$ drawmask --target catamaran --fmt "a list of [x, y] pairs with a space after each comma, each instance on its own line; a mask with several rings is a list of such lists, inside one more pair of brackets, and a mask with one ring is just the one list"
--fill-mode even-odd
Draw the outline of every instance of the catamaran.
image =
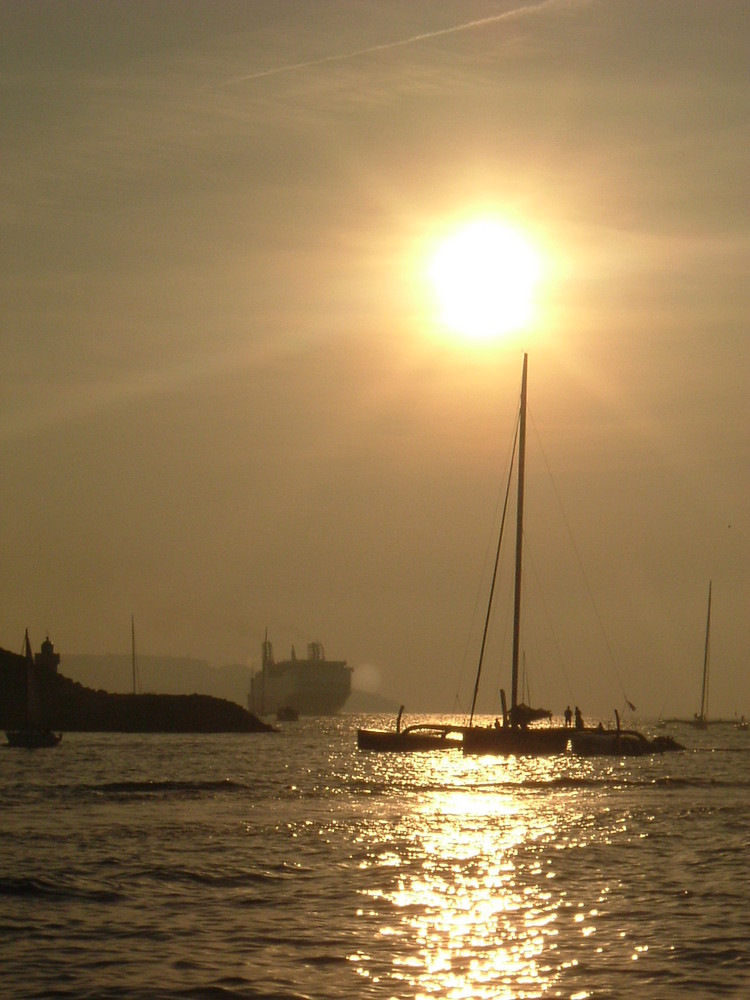
[[[563, 754], [568, 748], [585, 755], [617, 754], [636, 755], [683, 748], [668, 736], [650, 740], [638, 731], [621, 729], [618, 716], [616, 729], [584, 730], [592, 739], [573, 738], [577, 731], [566, 725], [552, 725], [550, 710], [530, 706], [519, 699], [519, 664], [521, 653], [521, 609], [525, 480], [528, 355], [524, 353], [516, 444], [516, 510], [513, 635], [510, 707], [505, 692], [501, 689], [502, 717], [489, 726], [476, 725], [474, 719], [504, 534], [505, 514], [500, 529], [486, 613], [470, 716], [467, 725], [452, 725], [420, 723], [402, 729], [400, 711], [395, 730], [357, 729], [357, 742], [360, 749], [394, 751], [449, 749], [461, 748], [466, 754], [533, 755]], [[506, 511], [511, 482], [509, 476], [505, 502]]]

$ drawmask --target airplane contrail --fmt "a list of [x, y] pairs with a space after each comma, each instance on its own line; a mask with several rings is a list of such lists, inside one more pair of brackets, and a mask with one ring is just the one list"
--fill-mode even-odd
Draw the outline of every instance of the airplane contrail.
[[489, 24], [525, 15], [559, 3], [561, 0], [542, 0], [530, 6], [521, 7], [460, 24], [411, 36], [405, 39], [382, 43], [349, 52], [330, 55], [264, 70], [230, 79], [226, 83], [237, 83], [255, 80], [316, 66], [343, 61], [370, 54], [410, 45], [425, 40], [469, 30]]

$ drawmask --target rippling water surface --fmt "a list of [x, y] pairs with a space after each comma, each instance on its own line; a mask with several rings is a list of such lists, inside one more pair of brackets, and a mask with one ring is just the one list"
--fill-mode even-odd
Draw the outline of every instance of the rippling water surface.
[[59, 748], [31, 752], [3, 747], [0, 756], [0, 996], [7, 997], [475, 998], [589, 997], [690, 998], [750, 996], [750, 734], [725, 727], [681, 734], [690, 748], [686, 753], [625, 760], [465, 758], [458, 752], [387, 756], [356, 751], [354, 730], [360, 719], [346, 717], [290, 723], [279, 735], [181, 736], [66, 734]]

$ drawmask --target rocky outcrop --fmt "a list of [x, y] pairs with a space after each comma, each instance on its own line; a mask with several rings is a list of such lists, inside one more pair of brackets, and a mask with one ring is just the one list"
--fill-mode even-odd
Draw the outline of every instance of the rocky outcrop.
[[[32, 668], [39, 724], [50, 729], [71, 732], [155, 732], [170, 733], [269, 732], [275, 729], [234, 702], [208, 695], [140, 694], [117, 694], [88, 688], [50, 669], [37, 665]], [[26, 725], [27, 686], [28, 664], [24, 656], [0, 649], [0, 728], [16, 728]]]

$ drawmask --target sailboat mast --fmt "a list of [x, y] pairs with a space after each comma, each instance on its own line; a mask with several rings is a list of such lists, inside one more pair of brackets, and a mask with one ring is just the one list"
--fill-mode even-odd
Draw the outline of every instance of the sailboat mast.
[[268, 639], [268, 631], [266, 626], [262, 650], [261, 688], [260, 701], [260, 715], [265, 714], [265, 682], [267, 674], [267, 665], [273, 662], [272, 646]]
[[26, 713], [25, 726], [29, 728], [36, 724], [38, 714], [36, 701], [34, 684], [35, 680], [34, 671], [34, 660], [27, 628], [25, 632], [24, 648], [26, 660]]
[[512, 669], [511, 698], [511, 726], [517, 726], [516, 711], [518, 700], [518, 690], [520, 643], [521, 581], [523, 541], [523, 520], [525, 473], [527, 384], [527, 371], [528, 355], [524, 353], [520, 407], [519, 430], [518, 467], [516, 533], [515, 576]]
[[700, 717], [702, 721], [706, 721], [708, 714], [709, 688], [709, 676], [708, 672], [709, 660], [710, 638], [711, 607], [712, 589], [712, 580], [709, 584], [707, 616], [704, 655], [704, 659], [702, 691]]
[[131, 645], [132, 667], [132, 672], [133, 694], [137, 694], [137, 681], [136, 658], [135, 639], [134, 620], [134, 616], [131, 614]]

